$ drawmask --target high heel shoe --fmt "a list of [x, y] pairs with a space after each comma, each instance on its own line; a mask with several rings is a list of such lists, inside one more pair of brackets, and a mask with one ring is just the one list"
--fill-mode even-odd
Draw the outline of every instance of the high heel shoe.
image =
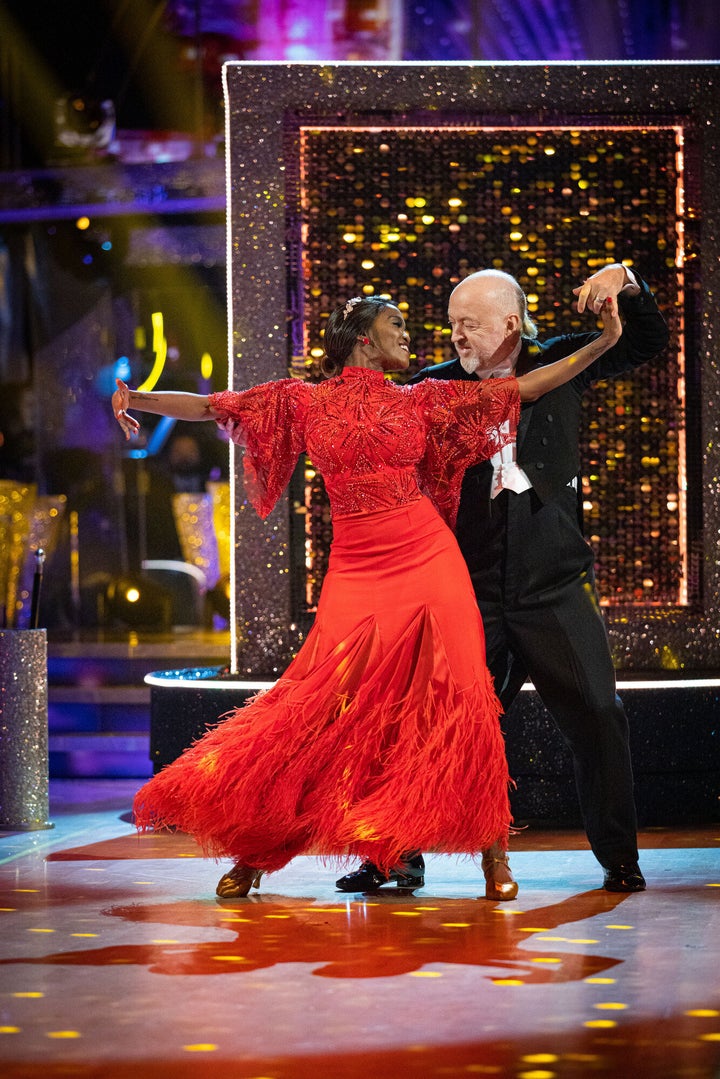
[[496, 843], [482, 853], [482, 869], [486, 880], [485, 898], [496, 901], [507, 901], [515, 899], [518, 893], [518, 884], [514, 879], [511, 872], [507, 853]]
[[228, 899], [247, 897], [251, 887], [258, 888], [264, 871], [238, 863], [219, 880], [216, 890], [216, 895], [221, 898]]

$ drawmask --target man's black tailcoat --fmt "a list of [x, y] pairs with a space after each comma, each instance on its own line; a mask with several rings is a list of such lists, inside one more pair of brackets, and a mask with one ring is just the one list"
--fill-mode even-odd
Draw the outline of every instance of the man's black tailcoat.
[[[517, 494], [505, 491], [491, 500], [492, 464], [487, 461], [466, 471], [455, 532], [471, 575], [485, 627], [488, 664], [506, 712], [528, 674], [571, 748], [581, 809], [590, 844], [601, 865], [609, 867], [637, 861], [636, 822], [626, 714], [617, 695], [608, 639], [595, 588], [592, 550], [583, 536], [577, 479], [580, 469], [579, 433], [583, 395], [598, 381], [620, 377], [658, 356], [668, 343], [668, 329], [648, 286], [636, 275], [642, 291], [635, 297], [621, 293], [618, 300], [624, 327], [620, 340], [587, 369], [561, 387], [522, 407], [517, 439], [517, 461], [532, 483], [532, 490]], [[598, 333], [564, 335], [542, 343], [524, 338], [516, 369], [518, 375], [571, 354]], [[413, 381], [425, 378], [475, 380], [456, 359], [422, 371]]]

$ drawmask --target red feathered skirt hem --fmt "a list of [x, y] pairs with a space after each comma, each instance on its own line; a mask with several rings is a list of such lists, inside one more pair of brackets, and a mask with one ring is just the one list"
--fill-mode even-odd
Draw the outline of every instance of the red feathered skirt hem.
[[484, 637], [466, 568], [453, 537], [426, 498], [400, 509], [335, 522], [332, 554], [315, 623], [297, 657], [274, 687], [235, 711], [145, 785], [134, 799], [135, 820], [140, 829], [175, 827], [194, 836], [207, 856], [228, 858], [269, 872], [280, 868], [297, 854], [314, 854], [341, 866], [359, 857], [388, 870], [410, 849], [475, 856], [497, 841], [505, 847], [510, 826], [509, 779], [499, 719], [500, 709], [484, 660]]

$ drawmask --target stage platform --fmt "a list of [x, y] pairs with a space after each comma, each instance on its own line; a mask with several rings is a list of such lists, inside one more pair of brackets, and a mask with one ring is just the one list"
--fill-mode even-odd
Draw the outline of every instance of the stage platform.
[[469, 861], [429, 856], [426, 887], [405, 895], [393, 886], [371, 895], [345, 895], [334, 890], [335, 871], [311, 856], [298, 858], [245, 900], [216, 902], [213, 889], [224, 867], [202, 859], [193, 841], [178, 833], [137, 837], [128, 817], [136, 780], [52, 781], [50, 787], [52, 831], [0, 835], [0, 1000], [0, 1071], [5, 1079], [352, 1079], [467, 1079], [468, 1075], [520, 1079], [632, 1079], [717, 1079], [720, 1069], [720, 832], [717, 827], [642, 831], [640, 860], [649, 884], [645, 894], [613, 895], [600, 890], [600, 871], [579, 832], [531, 828], [513, 839], [512, 864], [521, 889], [517, 901], [497, 905], [482, 898], [481, 874]]
[[[173, 759], [221, 716], [273, 682], [275, 674], [261, 671], [252, 681], [228, 675], [229, 645], [228, 634], [189, 633], [48, 641], [50, 764], [52, 778], [147, 777]], [[639, 819], [646, 827], [720, 822], [720, 671], [641, 673], [619, 671], [617, 684], [629, 717]], [[510, 768], [516, 787], [512, 794], [514, 818], [519, 822], [539, 821], [548, 826], [576, 827], [580, 824], [569, 752], [533, 687], [528, 683], [503, 722]]]

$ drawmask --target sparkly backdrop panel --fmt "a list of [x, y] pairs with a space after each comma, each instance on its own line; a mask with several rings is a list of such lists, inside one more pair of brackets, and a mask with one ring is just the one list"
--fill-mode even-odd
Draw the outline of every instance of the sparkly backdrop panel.
[[[604, 603], [670, 605], [685, 601], [686, 545], [680, 474], [684, 432], [680, 309], [674, 305], [680, 275], [676, 264], [681, 238], [675, 211], [682, 198], [682, 178], [676, 166], [682, 131], [671, 128], [456, 130], [437, 128], [378, 130], [344, 128], [304, 132], [302, 158], [303, 295], [307, 338], [304, 356], [321, 356], [324, 324], [336, 298], [376, 292], [391, 295], [405, 313], [415, 355], [409, 372], [453, 357], [446, 308], [450, 289], [471, 271], [490, 266], [512, 273], [524, 288], [542, 340], [564, 332], [593, 330], [595, 321], [572, 310], [572, 287], [609, 261], [628, 260], [651, 284], [666, 311], [673, 345], [639, 376], [604, 385], [586, 398], [581, 458], [584, 463], [583, 498], [587, 530], [596, 551], [599, 590]], [[308, 604], [315, 607], [328, 557], [331, 528], [315, 503], [326, 498], [308, 468]], [[318, 373], [317, 358], [308, 369]]]
[[47, 638], [45, 629], [0, 630], [0, 831], [32, 831], [49, 827], [48, 740]]
[[[261, 78], [247, 97], [226, 91], [229, 139], [227, 173], [230, 302], [229, 309], [229, 386], [237, 390], [287, 375], [287, 283], [284, 156], [285, 134], [281, 117], [276, 114], [268, 86]], [[276, 675], [288, 662], [297, 644], [291, 628], [293, 614], [289, 566], [290, 536], [287, 504], [283, 500], [263, 523], [246, 500], [240, 477], [242, 465], [233, 446], [231, 450], [231, 470], [239, 481], [231, 486], [235, 517], [234, 593], [239, 646], [230, 661], [240, 673]]]
[[[688, 587], [692, 605], [608, 607], [608, 620], [617, 663], [622, 669], [705, 668], [717, 666], [720, 659], [717, 540], [720, 522], [717, 425], [719, 381], [714, 340], [717, 334], [716, 298], [720, 284], [717, 235], [720, 187], [717, 183], [719, 92], [718, 68], [715, 63], [571, 64], [314, 64], [233, 62], [224, 67], [227, 111], [231, 345], [231, 384], [237, 388], [284, 375], [298, 365], [307, 336], [296, 285], [302, 272], [302, 254], [296, 238], [300, 210], [300, 128], [331, 126], [501, 127], [680, 126], [685, 138], [685, 292], [661, 297], [666, 313], [682, 325], [687, 348], [688, 466], [688, 518], [691, 537]], [[240, 614], [247, 636], [240, 667], [265, 670], [281, 661], [296, 639], [289, 628], [297, 612], [298, 560], [290, 544], [295, 522], [292, 499], [263, 525], [249, 514], [241, 488], [235, 495], [235, 513], [240, 525], [235, 548], [235, 568], [239, 584]], [[662, 530], [669, 507], [657, 502]]]

